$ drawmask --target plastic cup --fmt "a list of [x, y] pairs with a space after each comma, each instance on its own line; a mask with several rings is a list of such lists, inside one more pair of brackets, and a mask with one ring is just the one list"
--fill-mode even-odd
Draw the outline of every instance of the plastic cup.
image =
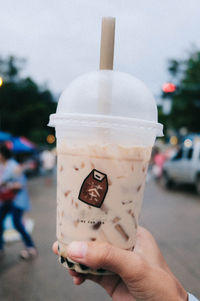
[[56, 114], [51, 115], [49, 125], [56, 128], [58, 162], [57, 177], [57, 237], [59, 244], [60, 261], [66, 267], [82, 273], [103, 274], [111, 273], [102, 269], [94, 270], [71, 261], [67, 256], [66, 247], [72, 241], [105, 241], [123, 249], [130, 250], [134, 248], [139, 216], [142, 202], [146, 176], [152, 147], [157, 136], [162, 136], [162, 125], [157, 122], [157, 109], [155, 101], [151, 93], [141, 81], [128, 74], [103, 70], [83, 75], [74, 80], [64, 91], [59, 100]]

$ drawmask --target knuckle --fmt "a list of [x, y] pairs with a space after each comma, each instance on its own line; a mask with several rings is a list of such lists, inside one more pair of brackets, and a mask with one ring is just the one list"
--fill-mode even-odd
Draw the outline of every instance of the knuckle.
[[129, 268], [127, 273], [127, 270], [125, 274], [126, 275], [122, 275], [129, 281], [139, 281], [144, 278], [144, 276], [148, 273], [149, 269], [148, 263], [146, 261], [143, 257], [137, 254], [135, 258], [134, 262], [130, 262]]
[[112, 246], [108, 243], [103, 243], [101, 250], [100, 259], [101, 257], [101, 265], [103, 266], [107, 266], [105, 265], [109, 264], [113, 257], [113, 250]]
[[106, 268], [109, 264], [112, 258], [112, 247], [109, 243], [105, 242], [98, 243], [96, 242], [89, 242], [88, 244], [89, 248], [89, 252], [88, 252], [86, 260], [87, 260], [87, 264], [93, 268], [97, 269], [102, 267], [103, 269], [104, 267]]

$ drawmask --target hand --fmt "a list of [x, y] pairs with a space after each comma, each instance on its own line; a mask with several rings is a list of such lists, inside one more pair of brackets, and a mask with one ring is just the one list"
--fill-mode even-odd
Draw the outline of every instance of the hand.
[[[182, 300], [187, 301], [188, 298], [187, 293], [172, 273], [164, 259], [164, 258], [153, 237], [146, 229], [139, 227], [137, 234], [136, 243], [134, 251], [126, 251], [115, 247], [107, 243], [89, 242], [73, 242], [68, 246], [67, 251], [68, 256], [73, 260], [95, 269], [100, 267], [114, 272], [117, 275], [109, 276], [96, 276], [89, 274], [84, 275], [77, 273], [73, 270], [69, 270], [69, 274], [73, 277], [74, 283], [78, 285], [82, 284], [87, 279], [92, 280], [100, 285], [104, 288], [114, 301], [133, 301], [137, 300], [150, 301], [177, 301]], [[54, 253], [58, 254], [58, 243], [56, 242], [53, 246]]]

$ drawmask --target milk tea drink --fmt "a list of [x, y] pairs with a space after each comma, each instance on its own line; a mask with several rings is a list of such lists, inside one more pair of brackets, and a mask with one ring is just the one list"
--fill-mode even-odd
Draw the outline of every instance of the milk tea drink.
[[102, 269], [94, 270], [74, 262], [67, 257], [66, 248], [69, 243], [74, 240], [87, 241], [105, 241], [123, 249], [130, 250], [134, 248], [136, 234], [145, 184], [145, 180], [152, 147], [156, 137], [162, 134], [162, 125], [157, 123], [157, 110], [154, 98], [141, 81], [128, 74], [105, 70], [84, 74], [72, 82], [62, 94], [58, 104], [57, 113], [50, 116], [50, 125], [56, 127], [58, 164], [57, 175], [57, 237], [59, 244], [60, 261], [65, 266], [82, 273], [109, 274], [109, 272]]
[[[135, 236], [138, 224], [138, 219], [144, 188], [146, 174], [151, 151], [151, 147], [132, 147], [128, 148], [118, 145], [109, 145], [105, 146], [99, 145], [89, 145], [85, 148], [75, 149], [72, 148], [64, 142], [58, 146], [58, 197], [57, 220], [58, 224], [57, 231], [57, 236], [59, 241], [66, 245], [73, 240], [100, 241], [106, 241], [121, 248], [132, 250], [135, 241]], [[60, 251], [64, 252], [61, 247]]]

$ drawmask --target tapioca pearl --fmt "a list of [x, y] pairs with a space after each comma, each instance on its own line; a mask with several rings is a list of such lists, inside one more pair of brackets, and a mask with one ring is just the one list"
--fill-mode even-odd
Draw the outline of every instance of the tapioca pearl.
[[65, 259], [62, 255], [60, 258], [61, 263], [62, 265], [65, 261]]
[[70, 261], [68, 261], [70, 260], [66, 258], [65, 260], [69, 268], [73, 268], [74, 267], [74, 263]]
[[79, 264], [81, 269], [84, 270], [89, 270], [89, 267], [83, 264]]
[[105, 269], [101, 268], [97, 269], [97, 272], [100, 273], [105, 273], [107, 271]]

